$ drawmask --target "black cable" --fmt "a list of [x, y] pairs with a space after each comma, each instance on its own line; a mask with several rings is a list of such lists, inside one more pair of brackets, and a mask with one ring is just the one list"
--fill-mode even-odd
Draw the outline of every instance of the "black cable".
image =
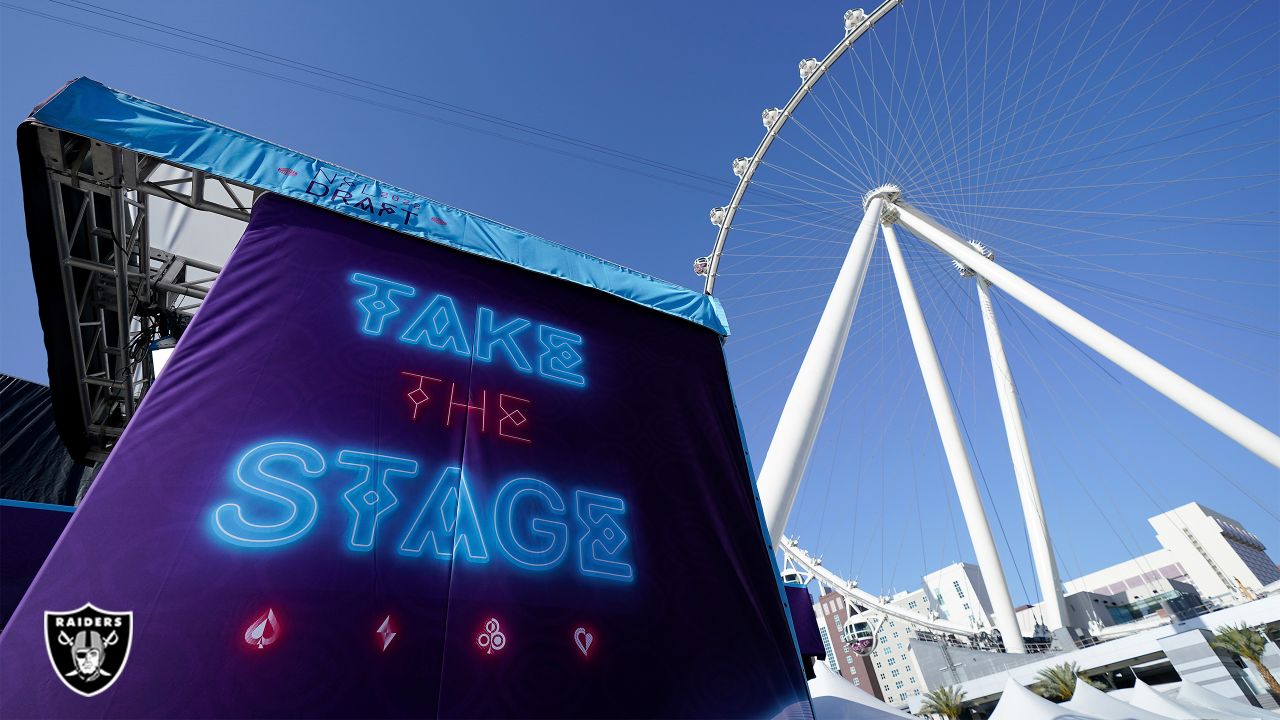
[[531, 142], [497, 132], [476, 127], [404, 108], [278, 74], [178, 48], [30, 9], [16, 6], [6, 2], [0, 2], [1, 7], [107, 35], [155, 48], [310, 89], [327, 94], [352, 100], [430, 121], [489, 136], [597, 164], [701, 192], [720, 195], [720, 191], [654, 175], [644, 171], [542, 144]]
[[475, 110], [427, 96], [343, 73], [337, 70], [298, 61], [294, 59], [205, 35], [79, 0], [74, 0], [70, 3], [62, 0], [48, 0], [53, 3], [128, 24], [145, 23], [153, 30], [167, 35], [180, 34], [193, 41], [219, 49], [232, 49], [238, 52], [247, 53], [274, 64], [283, 64], [312, 75], [341, 82], [453, 113], [613, 156], [716, 185], [730, 185], [725, 179], [695, 172], [673, 165], [499, 116]]

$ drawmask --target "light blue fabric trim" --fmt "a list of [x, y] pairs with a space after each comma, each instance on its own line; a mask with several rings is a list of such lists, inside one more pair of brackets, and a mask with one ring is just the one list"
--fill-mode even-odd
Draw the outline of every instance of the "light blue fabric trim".
[[73, 81], [33, 112], [32, 118], [41, 123], [209, 173], [365, 220], [401, 232], [603, 291], [650, 308], [698, 323], [726, 337], [730, 331], [721, 304], [714, 298], [537, 237], [265, 141], [111, 89], [83, 76]]

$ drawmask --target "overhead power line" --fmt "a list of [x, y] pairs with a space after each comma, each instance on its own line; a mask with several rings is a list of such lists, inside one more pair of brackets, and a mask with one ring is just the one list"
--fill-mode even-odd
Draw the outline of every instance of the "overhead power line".
[[499, 116], [476, 110], [392, 86], [350, 75], [337, 70], [302, 62], [288, 57], [224, 40], [80, 0], [50, 0], [50, 2], [123, 22], [141, 23], [166, 34], [176, 33], [196, 42], [220, 49], [230, 49], [255, 56], [269, 62], [286, 65], [310, 74], [382, 93], [449, 112], [465, 116], [642, 164], [697, 180], [705, 181], [718, 185], [726, 184], [726, 180], [686, 169], [639, 155]]
[[[406, 90], [356, 77], [333, 69], [305, 63], [278, 55], [88, 3], [50, 2], [180, 40], [198, 43], [220, 50], [233, 51], [280, 68], [299, 72], [456, 115], [493, 126], [485, 128], [432, 115], [277, 73], [131, 35], [1, 1], [1, 7], [158, 49], [328, 94], [353, 100], [441, 124], [536, 148], [710, 194], [722, 195], [731, 182], [638, 155], [506, 118], [457, 105]], [[594, 157], [564, 148], [511, 136], [493, 128], [529, 135], [603, 157]], [[631, 164], [638, 167], [629, 167], [614, 161]], [[655, 175], [654, 171], [668, 176]]]

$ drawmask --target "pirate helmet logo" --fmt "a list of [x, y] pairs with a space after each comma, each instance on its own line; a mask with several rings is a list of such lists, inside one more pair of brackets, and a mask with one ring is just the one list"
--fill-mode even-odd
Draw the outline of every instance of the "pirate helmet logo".
[[106, 612], [87, 603], [79, 609], [67, 612], [45, 612], [45, 632], [46, 648], [55, 672], [67, 687], [80, 695], [91, 697], [104, 691], [116, 681], [126, 664], [131, 646], [133, 612]]

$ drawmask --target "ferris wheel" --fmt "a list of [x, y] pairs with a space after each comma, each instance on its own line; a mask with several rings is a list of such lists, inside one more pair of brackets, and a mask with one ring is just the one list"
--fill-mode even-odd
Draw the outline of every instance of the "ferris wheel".
[[[736, 323], [727, 351], [747, 426], [774, 430], [753, 439], [770, 449], [760, 469], [761, 499], [775, 546], [789, 527], [822, 543], [853, 517], [844, 577], [857, 576], [859, 527], [880, 533], [880, 555], [904, 552], [888, 538], [887, 506], [918, 511], [920, 553], [928, 554], [927, 525], [963, 520], [992, 600], [995, 622], [1014, 651], [1021, 650], [1007, 580], [1009, 559], [1023, 558], [1034, 591], [1014, 566], [1025, 595], [1044, 599], [1050, 625], [1061, 626], [1060, 569], [1066, 555], [1049, 541], [1048, 525], [1070, 529], [1068, 505], [1085, 506], [1112, 526], [1133, 521], [1128, 505], [1165, 510], [1179, 503], [1161, 491], [1158, 475], [1192, 468], [1224, 486], [1222, 493], [1280, 523], [1272, 492], [1280, 450], [1280, 319], [1280, 10], [1270, 3], [1145, 0], [1121, 4], [888, 0], [872, 11], [849, 10], [831, 50], [798, 63], [798, 83], [785, 103], [762, 110], [763, 133], [755, 150], [729, 164], [739, 183], [725, 205], [710, 210], [715, 243], [693, 266]], [[1026, 546], [1014, 548], [989, 490], [1006, 475], [1017, 485], [1021, 520]]]

